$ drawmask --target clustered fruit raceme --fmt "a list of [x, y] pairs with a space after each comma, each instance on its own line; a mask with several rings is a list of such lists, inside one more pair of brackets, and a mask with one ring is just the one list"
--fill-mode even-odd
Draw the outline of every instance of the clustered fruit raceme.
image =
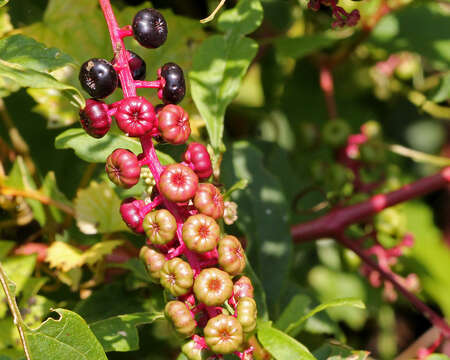
[[358, 22], [360, 18], [360, 13], [356, 8], [349, 13], [339, 6], [337, 6], [338, 0], [309, 0], [308, 4], [308, 8], [309, 8], [315, 11], [318, 11], [322, 5], [331, 7], [332, 13], [335, 19], [335, 20], [332, 24], [333, 29], [334, 28], [348, 26], [355, 26]]
[[[111, 63], [103, 59], [90, 59], [82, 65], [79, 76], [82, 87], [93, 98], [86, 101], [86, 107], [80, 111], [81, 124], [88, 134], [96, 138], [102, 138], [109, 131], [114, 117], [118, 128], [128, 136], [139, 138], [144, 152], [137, 155], [126, 149], [116, 149], [106, 160], [106, 171], [109, 178], [116, 185], [125, 188], [132, 188], [144, 176], [146, 182], [153, 187], [151, 203], [147, 203], [140, 199], [128, 198], [121, 203], [120, 210], [123, 220], [133, 232], [145, 234], [148, 243], [141, 249], [140, 256], [145, 263], [150, 277], [162, 285], [172, 299], [166, 304], [165, 315], [177, 333], [184, 338], [191, 338], [181, 349], [189, 359], [200, 359], [209, 354], [227, 354], [234, 353], [242, 359], [252, 359], [252, 348], [246, 341], [255, 330], [257, 313], [251, 280], [242, 274], [246, 264], [244, 251], [240, 242], [236, 237], [223, 234], [218, 222], [224, 215], [225, 206], [220, 190], [213, 184], [206, 182], [212, 175], [212, 166], [210, 156], [204, 145], [191, 142], [183, 154], [183, 162], [162, 167], [156, 155], [153, 143], [161, 140], [174, 145], [185, 144], [190, 135], [189, 115], [178, 104], [185, 96], [185, 82], [182, 69], [175, 63], [166, 63], [157, 72], [157, 81], [145, 81], [146, 64], [140, 56], [124, 48], [123, 37], [133, 36], [140, 45], [152, 49], [162, 46], [167, 38], [167, 24], [161, 13], [154, 9], [143, 9], [136, 14], [130, 26], [119, 28], [108, 0], [100, 0], [110, 32], [115, 55]], [[136, 88], [156, 88], [163, 103], [155, 107], [145, 98], [136, 94]], [[121, 100], [109, 105], [101, 100], [112, 94], [117, 87], [122, 88], [125, 97]]]

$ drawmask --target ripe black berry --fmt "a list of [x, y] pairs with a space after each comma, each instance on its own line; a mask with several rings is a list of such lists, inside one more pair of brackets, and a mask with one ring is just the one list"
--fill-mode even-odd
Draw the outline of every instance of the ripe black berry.
[[161, 69], [161, 76], [165, 81], [163, 89], [163, 99], [164, 103], [169, 104], [177, 104], [184, 98], [186, 90], [185, 81], [183, 71], [180, 66], [174, 63], [166, 63]]
[[[134, 80], [145, 80], [146, 72], [146, 64], [145, 62], [140, 56], [133, 52], [128, 50], [128, 63]], [[113, 59], [112, 64], [115, 65], [116, 61], [117, 60]], [[120, 78], [119, 81], [118, 86], [121, 88]]]
[[104, 59], [93, 58], [85, 62], [81, 67], [79, 75], [79, 80], [84, 90], [92, 97], [98, 99], [104, 98], [113, 93], [117, 86], [118, 82], [118, 77], [116, 72], [111, 63]]
[[165, 42], [168, 34], [167, 24], [164, 18], [160, 12], [154, 9], [148, 8], [139, 11], [135, 16], [132, 23], [133, 34], [136, 40], [143, 46], [149, 48], [158, 48]]

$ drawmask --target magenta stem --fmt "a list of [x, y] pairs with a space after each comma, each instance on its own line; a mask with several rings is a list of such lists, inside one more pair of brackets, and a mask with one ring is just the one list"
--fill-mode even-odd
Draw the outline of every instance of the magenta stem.
[[133, 32], [132, 29], [130, 25], [128, 25], [120, 29], [119, 30], [119, 36], [122, 38], [130, 36], [133, 36]]
[[134, 83], [135, 87], [138, 88], [153, 88], [158, 89], [161, 87], [161, 83], [159, 80], [151, 81], [147, 81], [135, 80]]

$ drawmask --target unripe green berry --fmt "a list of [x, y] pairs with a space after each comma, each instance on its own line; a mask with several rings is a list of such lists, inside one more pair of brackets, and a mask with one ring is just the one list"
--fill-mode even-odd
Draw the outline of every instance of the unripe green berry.
[[194, 199], [194, 205], [201, 213], [211, 217], [217, 219], [222, 217], [224, 213], [224, 202], [221, 194], [218, 188], [213, 185], [209, 183], [202, 183], [198, 185], [198, 187]]
[[211, 352], [206, 349], [201, 348], [196, 345], [195, 341], [191, 340], [184, 344], [181, 349], [183, 354], [190, 360], [210, 360], [210, 358]]
[[174, 237], [176, 233], [177, 227], [176, 219], [169, 211], [165, 209], [160, 209], [162, 210], [153, 211], [147, 214], [144, 218], [143, 223], [143, 227], [146, 234], [152, 244], [159, 245], [163, 245], [169, 243]]
[[244, 297], [239, 300], [236, 308], [237, 316], [238, 321], [241, 323], [244, 333], [249, 333], [253, 331], [256, 327], [257, 315], [257, 310], [256, 303], [253, 298], [248, 297]]
[[198, 253], [202, 253], [210, 251], [214, 249], [219, 241], [220, 233], [220, 227], [214, 219], [206, 215], [198, 214], [189, 217], [183, 225], [182, 234], [183, 241], [190, 250]]
[[234, 299], [237, 301], [242, 298], [245, 297], [249, 297], [253, 298], [254, 296], [254, 289], [251, 280], [246, 276], [242, 276], [234, 283], [233, 288]]
[[140, 257], [144, 262], [146, 266], [148, 272], [151, 278], [159, 283], [160, 275], [160, 271], [166, 261], [163, 254], [151, 248], [145, 246], [141, 248]]
[[189, 337], [193, 335], [195, 331], [197, 325], [191, 313], [187, 307], [186, 304], [180, 301], [171, 301], [166, 304], [165, 309], [165, 316], [173, 326], [177, 333], [185, 337]]
[[241, 324], [235, 317], [228, 315], [224, 315], [222, 314], [210, 319], [204, 329], [205, 340], [207, 345], [215, 352], [221, 354], [228, 354], [238, 350], [243, 341], [243, 332]]
[[322, 131], [322, 137], [324, 142], [329, 145], [333, 147], [338, 147], [344, 145], [347, 139], [351, 132], [351, 128], [346, 121], [339, 119], [335, 119], [327, 122], [324, 127]]
[[190, 265], [186, 262], [179, 258], [174, 258], [165, 262], [165, 263], [160, 271], [161, 284], [175, 297], [183, 295], [188, 293], [191, 289], [194, 282], [194, 274], [192, 269]]
[[218, 248], [218, 262], [221, 267], [228, 273], [233, 276], [240, 274], [244, 269], [246, 264], [245, 260], [244, 251], [241, 244], [237, 238], [230, 235], [228, 235], [219, 241]]
[[195, 280], [194, 285], [194, 293], [197, 299], [208, 306], [218, 306], [224, 303], [232, 295], [233, 285], [230, 277], [227, 273], [216, 268], [208, 268], [202, 270]]

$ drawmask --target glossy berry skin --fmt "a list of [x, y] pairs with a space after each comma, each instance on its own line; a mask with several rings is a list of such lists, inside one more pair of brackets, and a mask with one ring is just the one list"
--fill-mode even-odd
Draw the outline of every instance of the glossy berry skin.
[[238, 320], [233, 316], [221, 314], [209, 320], [204, 330], [206, 344], [210, 347], [212, 351], [222, 354], [229, 354], [238, 350], [243, 341], [243, 332], [242, 327]]
[[224, 213], [224, 203], [223, 198], [218, 188], [213, 185], [209, 183], [201, 183], [198, 187], [197, 191], [194, 198], [194, 205], [201, 213], [209, 216], [215, 219], [221, 218]]
[[193, 289], [197, 300], [208, 306], [218, 306], [223, 304], [227, 299], [231, 297], [233, 288], [233, 284], [230, 277], [227, 273], [216, 268], [208, 268], [202, 270], [195, 280]]
[[162, 209], [160, 210], [152, 211], [146, 215], [143, 221], [143, 227], [146, 234], [151, 243], [157, 245], [163, 245], [168, 243], [173, 240], [177, 229], [177, 225], [175, 217], [166, 209]]
[[203, 179], [212, 176], [212, 166], [210, 156], [205, 146], [199, 143], [192, 142], [188, 147], [186, 151], [183, 156], [184, 161], [194, 170], [198, 177]]
[[183, 354], [189, 359], [187, 360], [211, 360], [213, 359], [210, 357], [212, 353], [206, 349], [198, 347], [194, 340], [189, 341], [183, 345], [181, 349]]
[[[146, 64], [144, 60], [137, 54], [129, 50], [127, 51], [128, 59], [128, 64], [130, 68], [131, 73], [134, 80], [145, 80], [146, 72]], [[113, 59], [112, 64], [115, 65], [116, 61], [117, 60]], [[120, 78], [119, 81], [118, 86], [121, 88]]]
[[183, 71], [180, 66], [174, 63], [166, 63], [160, 70], [160, 75], [163, 81], [162, 95], [162, 99], [165, 104], [177, 104], [182, 101], [185, 95], [186, 89], [185, 81]]
[[128, 198], [123, 200], [120, 207], [120, 211], [122, 218], [127, 225], [132, 230], [137, 233], [143, 233], [144, 231], [142, 225], [142, 218], [140, 215], [139, 211], [145, 204], [143, 200], [137, 200], [133, 198]]
[[191, 313], [187, 307], [184, 302], [178, 301], [171, 301], [166, 304], [165, 309], [165, 315], [176, 331], [179, 334], [184, 337], [189, 337], [193, 335], [195, 331], [197, 325]]
[[134, 97], [130, 97], [123, 99], [115, 115], [118, 127], [129, 136], [134, 137], [139, 137], [144, 135], [151, 131], [154, 125], [155, 119], [156, 118], [152, 104], [143, 97], [139, 96]]
[[182, 234], [183, 241], [189, 250], [199, 253], [204, 253], [213, 250], [216, 246], [219, 240], [220, 234], [220, 227], [214, 219], [206, 215], [198, 214], [189, 217], [183, 225]]
[[125, 149], [115, 149], [111, 155], [109, 155], [106, 161], [105, 169], [110, 180], [118, 186], [122, 187], [127, 189], [132, 187], [137, 184], [140, 178], [140, 173], [141, 169], [136, 155], [130, 151]]
[[158, 48], [166, 41], [168, 32], [166, 21], [160, 12], [154, 9], [147, 8], [139, 11], [135, 16], [132, 23], [132, 28], [134, 37], [141, 46], [148, 48]]
[[80, 121], [83, 128], [89, 135], [95, 138], [100, 138], [104, 136], [109, 130], [112, 122], [111, 118], [108, 114], [108, 106], [104, 102], [93, 99], [86, 100], [86, 104], [85, 108], [80, 110], [79, 114], [80, 116]]
[[254, 289], [250, 279], [246, 276], [242, 276], [234, 283], [233, 288], [233, 292], [234, 298], [237, 302], [238, 300], [244, 297], [249, 297], [253, 298], [254, 296]]
[[169, 200], [173, 202], [186, 202], [194, 196], [198, 186], [198, 176], [188, 167], [181, 164], [172, 164], [167, 166], [161, 174], [159, 186], [161, 194]]
[[256, 326], [257, 318], [257, 308], [256, 303], [254, 299], [250, 297], [244, 297], [239, 300], [236, 308], [237, 316], [237, 320], [241, 323], [244, 333], [249, 333], [255, 330]]
[[105, 59], [93, 58], [82, 64], [79, 74], [79, 80], [84, 90], [89, 93], [90, 96], [96, 99], [101, 99], [106, 97], [113, 93], [118, 84], [118, 76], [112, 64]]
[[160, 276], [160, 271], [166, 261], [165, 256], [161, 253], [147, 246], [142, 246], [141, 250], [139, 255], [141, 260], [143, 260], [150, 276], [154, 281], [159, 282]]
[[233, 276], [237, 275], [243, 272], [246, 264], [245, 260], [244, 251], [241, 244], [237, 238], [231, 235], [227, 235], [219, 241], [218, 250], [218, 261], [223, 270]]
[[175, 105], [169, 104], [171, 105], [165, 105], [163, 109], [158, 112], [158, 128], [163, 139], [168, 142], [172, 144], [177, 145], [185, 143], [188, 139], [190, 135], [191, 131], [188, 114], [184, 110], [182, 107]]
[[194, 281], [194, 274], [192, 269], [188, 263], [179, 258], [173, 258], [165, 263], [160, 271], [160, 280], [162, 285], [175, 297], [183, 295], [189, 293], [193, 285]]

